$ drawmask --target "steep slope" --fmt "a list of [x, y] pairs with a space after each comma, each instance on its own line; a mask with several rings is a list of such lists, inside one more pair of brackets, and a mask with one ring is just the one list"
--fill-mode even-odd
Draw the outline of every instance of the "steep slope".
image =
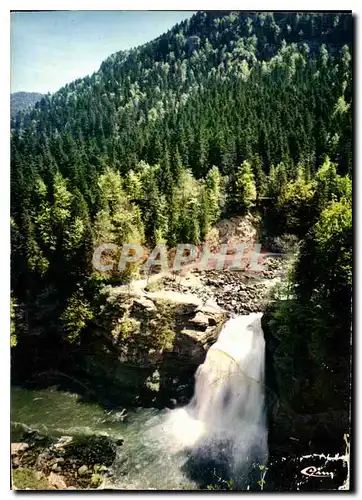
[[[162, 159], [167, 151], [171, 154], [177, 145], [184, 164], [199, 174], [199, 162], [204, 170], [213, 164], [220, 165], [220, 159], [228, 166], [245, 158], [246, 153], [259, 151], [268, 163], [277, 163], [290, 153], [295, 161], [302, 155], [306, 156], [311, 153], [297, 143], [302, 131], [307, 143], [318, 141], [312, 148], [318, 157], [325, 152], [327, 137], [340, 131], [331, 130], [328, 118], [346, 86], [346, 101], [351, 99], [350, 83], [344, 79], [343, 67], [348, 63], [343, 46], [351, 44], [351, 16], [347, 14], [264, 14], [200, 12], [152, 42], [132, 50], [119, 52], [109, 57], [93, 75], [69, 84], [53, 95], [44, 98], [37, 109], [23, 116], [21, 123], [13, 124], [16, 130], [30, 129], [44, 135], [49, 139], [60, 133], [60, 143], [67, 132], [76, 141], [82, 141], [87, 154], [106, 155], [107, 161], [126, 172], [142, 159], [152, 164]], [[331, 74], [324, 70], [333, 66], [338, 73], [331, 82]], [[244, 101], [234, 107], [235, 93]], [[280, 104], [291, 100], [291, 107], [280, 109]], [[278, 95], [281, 80], [285, 89], [282, 95]], [[253, 121], [268, 122], [265, 126], [253, 124]], [[277, 55], [272, 65], [265, 64]], [[277, 149], [275, 155], [271, 151], [271, 144]], [[264, 116], [272, 112], [272, 121]], [[296, 81], [302, 81], [304, 86], [295, 85]], [[301, 124], [300, 115], [306, 114]], [[215, 120], [219, 124], [215, 131]], [[259, 84], [257, 91], [254, 82]], [[291, 110], [296, 114], [290, 117]]]

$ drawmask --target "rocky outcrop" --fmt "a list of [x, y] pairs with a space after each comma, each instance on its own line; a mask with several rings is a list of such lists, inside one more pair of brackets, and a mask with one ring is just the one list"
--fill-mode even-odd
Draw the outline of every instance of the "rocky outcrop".
[[[227, 313], [218, 306], [202, 305], [198, 302], [186, 301], [184, 303], [170, 300], [170, 296], [165, 294], [163, 299], [151, 299], [147, 296], [108, 293], [105, 291], [105, 302], [102, 308], [102, 312], [97, 321], [98, 330], [109, 336], [113, 346], [118, 352], [120, 360], [125, 363], [146, 367], [157, 364], [162, 361], [166, 353], [178, 355], [183, 361], [186, 357], [190, 364], [198, 364], [202, 361], [209, 346], [216, 341], [221, 328], [227, 317]], [[190, 351], [190, 342], [194, 349]]]
[[185, 401], [192, 393], [195, 370], [204, 360], [208, 349], [217, 339], [221, 329], [229, 315], [216, 305], [203, 305], [199, 299], [195, 300], [172, 301], [173, 295], [162, 294], [162, 299], [150, 298], [150, 294], [146, 294], [137, 291], [133, 293], [106, 288], [103, 294], [103, 302], [90, 336], [83, 341], [82, 352], [87, 354], [83, 359], [83, 368], [89, 377], [93, 377], [104, 387], [103, 391], [107, 391], [112, 387], [124, 404], [165, 404], [170, 405]]
[[104, 435], [78, 436], [63, 436], [57, 439], [46, 437], [34, 432], [29, 432], [23, 435], [24, 442], [18, 443], [12, 443], [11, 448], [13, 479], [13, 488], [18, 489], [38, 489], [63, 490], [96, 489], [100, 488], [103, 481], [109, 473], [109, 468], [112, 464], [116, 456], [117, 450], [123, 443], [122, 439], [114, 440]]
[[135, 281], [132, 286], [104, 287], [101, 307], [91, 335], [83, 341], [82, 351], [88, 353], [83, 364], [88, 376], [102, 380], [103, 392], [114, 386], [114, 394], [122, 392], [122, 404], [134, 403], [146, 405], [183, 403], [192, 396], [195, 370], [204, 360], [208, 349], [217, 339], [223, 325], [230, 314], [246, 314], [263, 310], [267, 297], [268, 286], [274, 277], [278, 279], [284, 268], [284, 262], [280, 259], [267, 257], [264, 262], [264, 270], [257, 280], [241, 272], [228, 270], [221, 272], [214, 270], [203, 271], [191, 270], [184, 278], [168, 276], [153, 277], [152, 283], [147, 284], [147, 280]]

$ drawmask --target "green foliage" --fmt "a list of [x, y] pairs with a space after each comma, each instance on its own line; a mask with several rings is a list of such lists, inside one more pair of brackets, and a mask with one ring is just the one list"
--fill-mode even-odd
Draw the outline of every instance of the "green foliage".
[[209, 170], [206, 176], [205, 181], [205, 195], [204, 193], [205, 198], [204, 203], [205, 203], [204, 212], [207, 216], [207, 228], [213, 225], [219, 220], [221, 212], [221, 176], [218, 168], [214, 166]]
[[[352, 207], [350, 201], [343, 198], [339, 201], [331, 201], [322, 212], [318, 221], [307, 236], [301, 250], [301, 261], [300, 265], [302, 270], [311, 254], [313, 258], [307, 278], [313, 282], [307, 285], [315, 287], [317, 291], [312, 291], [318, 295], [322, 294], [327, 298], [331, 298], [332, 294], [341, 292], [345, 287], [350, 288], [352, 285]], [[304, 287], [304, 278], [301, 269], [299, 275], [300, 284]]]
[[352, 276], [352, 208], [350, 200], [344, 198], [339, 201], [330, 201], [306, 236], [301, 246], [300, 253], [289, 281], [279, 293], [279, 299], [274, 305], [268, 321], [268, 326], [278, 341], [274, 354], [279, 373], [278, 384], [280, 396], [296, 411], [323, 411], [333, 403], [333, 409], [348, 411], [350, 369], [349, 368], [351, 326]]
[[15, 347], [17, 345], [16, 324], [15, 325], [16, 315], [15, 310], [17, 306], [15, 299], [14, 300], [11, 296], [10, 307], [10, 343], [11, 347]]
[[267, 471], [268, 468], [267, 467], [263, 465], [259, 465], [258, 467], [260, 471], [261, 475], [260, 480], [258, 480], [258, 485], [259, 485], [261, 490], [263, 491], [266, 483], [265, 478]]
[[91, 477], [91, 485], [96, 488], [97, 487], [100, 485], [103, 479], [101, 474], [95, 473], [93, 473]]
[[254, 179], [254, 175], [250, 164], [248, 161], [244, 161], [241, 166], [236, 175], [236, 186], [238, 191], [237, 196], [238, 201], [247, 209], [252, 206], [256, 199], [256, 188]]
[[281, 186], [280, 193], [276, 201], [276, 207], [284, 223], [284, 228], [286, 232], [298, 233], [304, 234], [310, 223], [311, 213], [311, 205], [315, 192], [315, 181], [309, 181], [305, 178], [305, 174], [303, 168], [299, 167], [297, 172], [297, 176], [295, 180], [292, 180]]
[[67, 187], [67, 180], [63, 178], [60, 172], [56, 172], [54, 179], [53, 188], [53, 194], [54, 200], [52, 212], [52, 218], [56, 224], [60, 225], [64, 225], [70, 219], [71, 215], [71, 210], [70, 212], [72, 196]]
[[268, 196], [276, 200], [280, 195], [284, 187], [287, 183], [287, 171], [286, 167], [282, 162], [275, 167], [274, 165], [271, 166], [268, 179]]
[[12, 474], [13, 488], [17, 490], [49, 490], [53, 489], [48, 481], [44, 478], [38, 479], [35, 474], [36, 471], [30, 468], [22, 467], [21, 468], [13, 469]]
[[174, 187], [172, 195], [172, 211], [173, 215], [171, 229], [173, 242], [192, 242], [198, 244], [201, 236], [200, 229], [200, 209], [201, 191], [201, 187], [189, 170], [183, 170], [180, 175], [178, 184]]
[[145, 202], [142, 209], [142, 219], [144, 223], [146, 237], [153, 243], [162, 243], [166, 240], [169, 229], [169, 209], [165, 193], [160, 192], [159, 185], [159, 175], [160, 167], [159, 165], [151, 166], [142, 161], [139, 165], [140, 175], [143, 191], [143, 197]]
[[265, 197], [267, 189], [267, 176], [263, 169], [262, 161], [259, 155], [255, 154], [252, 158], [252, 162], [251, 160], [254, 175], [256, 191], [257, 193], [257, 198]]
[[115, 328], [112, 331], [112, 337], [119, 339], [123, 342], [127, 341], [134, 334], [139, 331], [139, 322], [133, 318], [131, 318], [128, 310], [119, 321]]
[[101, 210], [96, 214], [95, 221], [95, 240], [98, 244], [106, 242], [114, 243], [120, 246], [125, 243], [143, 243], [144, 235], [144, 230], [139, 207], [131, 201], [135, 194], [135, 189], [140, 188], [139, 183], [136, 176], [131, 176], [128, 180], [128, 189], [134, 190], [127, 195], [122, 186], [122, 181], [119, 173], [109, 169], [104, 174], [100, 175], [98, 183], [103, 206]]
[[322, 166], [318, 170], [316, 174], [317, 192], [317, 200], [316, 200], [321, 207], [324, 207], [332, 198], [336, 194], [337, 188], [337, 173], [336, 164], [332, 163], [327, 156]]
[[319, 211], [326, 207], [330, 200], [338, 200], [342, 198], [346, 198], [351, 201], [352, 197], [352, 181], [348, 175], [343, 176], [343, 177], [337, 174], [337, 165], [330, 161], [329, 157], [326, 157], [325, 161], [316, 173], [316, 194], [314, 204], [318, 207]]
[[254, 175], [250, 162], [245, 160], [240, 167], [235, 169], [230, 175], [229, 177], [227, 189], [229, 193], [228, 200], [229, 210], [234, 211], [246, 211], [253, 205], [257, 197], [256, 187]]
[[222, 490], [231, 491], [235, 489], [234, 486], [234, 482], [232, 479], [227, 481], [222, 481], [222, 484], [212, 484], [207, 486], [206, 490], [217, 491]]
[[53, 227], [52, 218], [56, 215], [53, 211], [51, 206], [48, 200], [48, 191], [46, 186], [43, 180], [40, 177], [36, 179], [35, 186], [35, 194], [37, 197], [37, 201], [38, 201], [36, 213], [34, 215], [34, 222], [41, 236], [43, 242], [48, 245], [51, 250], [54, 250], [56, 245], [56, 235], [53, 231]]
[[93, 317], [93, 311], [91, 306], [87, 300], [84, 297], [81, 290], [70, 297], [68, 301], [65, 309], [60, 318], [68, 340], [72, 342], [78, 341], [81, 333]]
[[30, 271], [37, 271], [40, 275], [44, 275], [47, 271], [49, 267], [49, 260], [45, 257], [43, 252], [40, 246], [36, 240], [35, 233], [35, 229], [34, 224], [30, 223], [28, 228], [29, 232], [28, 234], [27, 251], [27, 261], [28, 267]]
[[142, 198], [143, 194], [143, 189], [141, 180], [140, 175], [136, 173], [131, 169], [127, 174], [124, 183], [124, 187], [127, 197], [131, 200], [136, 200]]

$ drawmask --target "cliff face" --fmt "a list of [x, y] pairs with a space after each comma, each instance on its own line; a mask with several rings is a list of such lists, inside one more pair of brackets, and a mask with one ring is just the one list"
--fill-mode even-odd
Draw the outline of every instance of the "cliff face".
[[180, 302], [164, 299], [153, 299], [137, 294], [122, 294], [106, 294], [101, 314], [96, 323], [87, 345], [83, 345], [83, 368], [89, 376], [102, 381], [108, 380], [115, 390], [119, 390], [127, 401], [167, 405], [186, 402], [193, 392], [194, 374], [198, 366], [204, 361], [208, 348], [216, 341], [227, 316], [223, 310], [215, 306], [207, 306], [193, 300]]

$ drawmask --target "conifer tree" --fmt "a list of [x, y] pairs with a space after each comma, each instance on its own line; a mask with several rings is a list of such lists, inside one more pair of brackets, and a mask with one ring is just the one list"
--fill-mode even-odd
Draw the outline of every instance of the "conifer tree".
[[253, 171], [252, 170], [251, 165], [248, 161], [244, 161], [238, 170], [236, 174], [235, 180], [236, 188], [236, 202], [240, 205], [246, 209], [248, 209], [254, 204], [257, 195]]

